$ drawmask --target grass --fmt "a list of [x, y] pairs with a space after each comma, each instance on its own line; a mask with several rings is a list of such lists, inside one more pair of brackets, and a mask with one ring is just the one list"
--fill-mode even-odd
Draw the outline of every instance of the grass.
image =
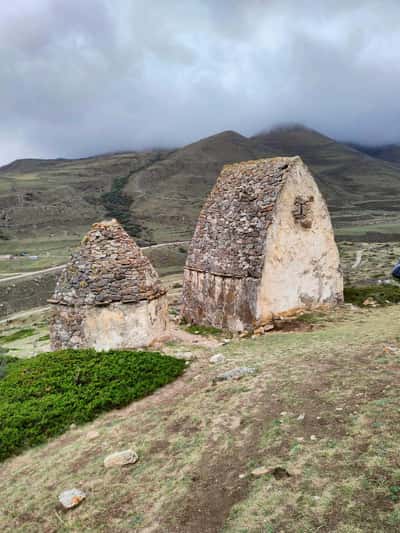
[[[270, 333], [253, 339], [233, 340], [227, 345], [209, 348], [207, 339], [196, 336], [196, 358], [181, 379], [167, 388], [117, 411], [110, 411], [42, 446], [33, 448], [4, 462], [0, 482], [2, 501], [7, 503], [0, 512], [0, 530], [11, 531], [123, 531], [153, 528], [165, 531], [222, 531], [232, 533], [279, 531], [358, 533], [397, 532], [400, 526], [399, 498], [400, 474], [398, 456], [400, 399], [397, 392], [400, 373], [400, 305], [367, 309], [342, 307], [328, 314], [325, 327], [305, 332]], [[77, 486], [89, 495], [79, 508], [58, 518], [54, 508], [58, 491]], [[104, 470], [103, 461], [106, 454], [132, 447], [138, 452], [141, 461], [132, 468]], [[256, 366], [259, 372], [238, 382], [211, 383], [215, 374], [237, 366]], [[287, 469], [291, 477], [278, 479], [270, 475], [254, 478], [250, 472], [258, 467]], [[217, 350], [225, 355], [225, 362], [217, 367], [209, 363], [209, 356]], [[168, 352], [183, 351], [178, 340]], [[99, 435], [93, 440], [88, 436], [94, 431]]]
[[22, 329], [10, 334], [0, 336], [0, 344], [9, 343], [14, 342], [21, 339], [32, 336], [35, 334], [35, 330], [32, 328], [25, 328], [27, 329]]
[[346, 287], [344, 290], [344, 294], [345, 302], [354, 304], [360, 306], [362, 306], [365, 300], [370, 299], [374, 300], [377, 304], [384, 305], [396, 303], [400, 303], [400, 285], [390, 284], [392, 285], [385, 285], [353, 287]]
[[9, 365], [14, 363], [18, 361], [19, 360], [15, 357], [5, 355], [0, 352], [0, 379], [4, 378], [6, 374], [8, 366]]
[[185, 329], [188, 332], [192, 334], [198, 335], [211, 336], [219, 336], [225, 333], [224, 332], [224, 331], [220, 329], [211, 326], [207, 326], [192, 324], [193, 325], [186, 326]]
[[8, 358], [2, 358], [7, 364], [5, 375], [0, 383], [0, 461], [28, 447], [43, 443], [51, 437], [61, 434], [72, 424], [82, 424], [91, 420], [102, 412], [126, 405], [130, 402], [149, 394], [158, 388], [170, 382], [183, 372], [185, 362], [174, 358], [151, 352], [114, 351], [98, 353], [93, 350], [67, 350], [63, 351], [43, 353], [32, 359], [15, 361]]

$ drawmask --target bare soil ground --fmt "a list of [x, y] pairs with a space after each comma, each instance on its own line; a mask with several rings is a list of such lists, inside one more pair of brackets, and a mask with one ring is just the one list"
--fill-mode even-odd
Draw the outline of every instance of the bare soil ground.
[[[166, 352], [178, 354], [190, 351], [194, 357], [183, 377], [149, 397], [100, 417], [94, 423], [72, 429], [61, 437], [5, 462], [0, 473], [0, 530], [10, 532], [117, 532], [122, 531], [182, 533], [245, 532], [397, 532], [400, 528], [400, 465], [398, 453], [400, 410], [398, 387], [400, 368], [400, 305], [382, 308], [357, 310], [345, 307], [309, 322], [299, 330], [270, 333], [261, 337], [229, 341], [182, 333], [164, 347]], [[107, 453], [134, 447], [141, 458], [132, 467], [104, 470], [103, 461]], [[60, 512], [56, 498], [61, 491], [72, 487], [83, 488], [88, 498], [77, 508], [67, 513]], [[211, 383], [216, 374], [238, 366], [251, 366], [258, 372], [236, 381]], [[225, 363], [214, 365], [208, 359], [214, 352], [225, 355]], [[265, 467], [269, 473], [256, 477], [251, 473], [257, 467]]]

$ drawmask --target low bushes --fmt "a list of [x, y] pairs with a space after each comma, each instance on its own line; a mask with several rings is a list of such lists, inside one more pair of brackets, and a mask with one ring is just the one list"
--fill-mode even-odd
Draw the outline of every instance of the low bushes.
[[0, 381], [0, 461], [24, 449], [44, 442], [51, 437], [61, 434], [73, 423], [82, 424], [91, 420], [104, 411], [124, 406], [136, 399], [146, 396], [158, 388], [172, 381], [183, 372], [185, 362], [171, 357], [152, 352], [130, 351], [114, 351], [97, 353], [93, 350], [66, 350], [55, 352], [43, 353], [31, 359], [7, 361], [5, 375]]
[[400, 303], [400, 285], [391, 284], [389, 285], [376, 285], [370, 286], [348, 287], [344, 288], [344, 296], [345, 302], [354, 304], [360, 306], [369, 298], [373, 299], [378, 304]]
[[29, 328], [20, 330], [8, 335], [4, 335], [0, 336], [0, 344], [5, 343], [13, 342], [17, 340], [31, 336], [35, 334], [35, 330], [32, 328]]
[[185, 327], [186, 331], [192, 334], [197, 334], [207, 336], [216, 336], [221, 335], [225, 332], [223, 330], [210, 326], [205, 326], [193, 324]]

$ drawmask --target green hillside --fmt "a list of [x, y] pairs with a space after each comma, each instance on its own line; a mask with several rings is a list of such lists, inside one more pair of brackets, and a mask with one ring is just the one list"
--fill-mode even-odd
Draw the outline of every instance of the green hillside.
[[[249, 138], [232, 131], [226, 131], [172, 151], [127, 152], [73, 160], [21, 160], [0, 168], [0, 254], [17, 253], [28, 250], [30, 254], [39, 255], [40, 268], [61, 262], [92, 223], [105, 217], [116, 216], [141, 244], [147, 244], [190, 239], [201, 207], [223, 165], [232, 162], [279, 155], [300, 155], [311, 168], [328, 202], [338, 237], [349, 240], [396, 240], [400, 235], [400, 217], [396, 206], [400, 191], [400, 167], [333, 140], [317, 132], [300, 127], [278, 129]], [[27, 264], [22, 270], [37, 269], [35, 264]], [[13, 265], [7, 264], [5, 272], [13, 272]], [[0, 273], [4, 270], [0, 263]]]
[[273, 149], [281, 155], [300, 155], [310, 167], [329, 205], [334, 223], [340, 234], [347, 233], [352, 234], [355, 226], [361, 228], [361, 234], [375, 231], [375, 223], [380, 225], [379, 231], [387, 234], [400, 233], [400, 218], [398, 214], [398, 196], [400, 189], [400, 169], [391, 163], [374, 158], [351, 147], [333, 140], [314, 131], [299, 127], [278, 129], [252, 138], [261, 151]]

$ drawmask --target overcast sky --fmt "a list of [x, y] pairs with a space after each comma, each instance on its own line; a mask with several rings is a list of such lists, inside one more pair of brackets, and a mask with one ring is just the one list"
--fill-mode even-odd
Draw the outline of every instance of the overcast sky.
[[125, 149], [182, 145], [223, 130], [233, 129], [247, 136], [286, 122], [303, 123], [336, 138], [368, 143], [400, 142], [400, 0], [180, 0], [0, 0], [0, 164], [22, 157], [72, 157]]

